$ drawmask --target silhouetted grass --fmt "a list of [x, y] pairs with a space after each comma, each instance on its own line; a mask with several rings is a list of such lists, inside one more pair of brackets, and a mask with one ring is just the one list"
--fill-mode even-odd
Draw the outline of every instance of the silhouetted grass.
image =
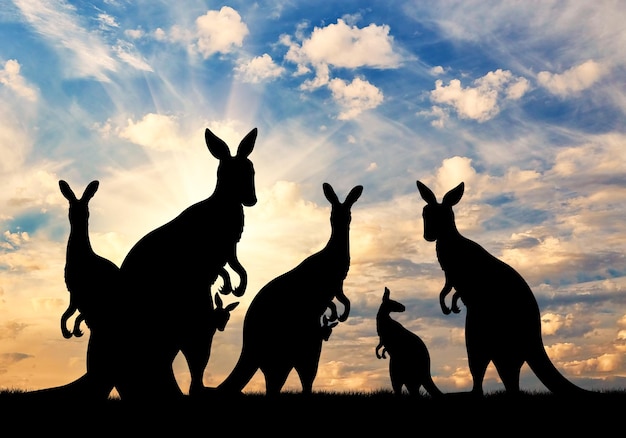
[[23, 424], [28, 432], [66, 430], [68, 424], [90, 425], [91, 432], [97, 432], [101, 426], [103, 433], [140, 432], [175, 430], [205, 431], [204, 435], [214, 435], [213, 427], [230, 431], [219, 435], [239, 436], [243, 433], [269, 433], [275, 436], [333, 435], [337, 434], [351, 436], [358, 433], [413, 436], [422, 432], [439, 430], [446, 436], [470, 431], [483, 432], [489, 435], [516, 433], [544, 436], [548, 433], [598, 433], [613, 430], [626, 411], [626, 390], [595, 392], [589, 396], [567, 397], [541, 392], [525, 392], [515, 397], [502, 392], [487, 393], [483, 398], [476, 398], [466, 393], [447, 394], [444, 398], [397, 396], [387, 389], [370, 392], [316, 392], [309, 396], [294, 392], [285, 392], [274, 398], [268, 398], [262, 393], [249, 393], [229, 398], [212, 396], [201, 399], [188, 398], [176, 403], [166, 405], [155, 403], [148, 406], [132, 405], [118, 399], [92, 404], [55, 400], [37, 402], [27, 401], [21, 391], [0, 391], [0, 406], [5, 425]]

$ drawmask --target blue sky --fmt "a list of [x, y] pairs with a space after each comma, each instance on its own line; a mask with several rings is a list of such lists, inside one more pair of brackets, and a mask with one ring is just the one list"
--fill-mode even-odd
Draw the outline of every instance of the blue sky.
[[[216, 386], [233, 367], [240, 350], [241, 324], [250, 300], [262, 286], [322, 247], [329, 238], [329, 205], [322, 192], [322, 182], [330, 182], [342, 200], [354, 185], [364, 185], [364, 193], [354, 207], [351, 234], [352, 263], [344, 288], [353, 305], [349, 320], [335, 328], [323, 351], [314, 389], [347, 391], [390, 388], [387, 361], [376, 359], [375, 316], [385, 285], [408, 309], [396, 318], [425, 341], [430, 350], [435, 381], [445, 392], [471, 389], [463, 338], [464, 314], [443, 316], [437, 302], [444, 278], [436, 259], [434, 244], [422, 240], [421, 200], [414, 181], [419, 179], [433, 189], [439, 198], [463, 180], [466, 194], [455, 209], [459, 230], [517, 269], [531, 285], [542, 311], [544, 343], [551, 358], [568, 378], [589, 389], [624, 387], [626, 338], [626, 161], [625, 10], [619, 1], [343, 1], [339, 2], [261, 1], [211, 2], [15, 0], [3, 3], [0, 16], [0, 157], [0, 387], [32, 389], [65, 383], [84, 373], [87, 337], [67, 340], [60, 335], [59, 319], [70, 298], [62, 278], [68, 232], [67, 203], [57, 188], [63, 178], [80, 194], [92, 179], [101, 183], [91, 205], [90, 231], [93, 249], [119, 265], [137, 239], [214, 191], [216, 162], [205, 148], [203, 130], [208, 127], [233, 147], [255, 126], [259, 135], [251, 158], [256, 167], [258, 204], [246, 210], [246, 226], [239, 247], [240, 259], [249, 272], [249, 288], [224, 332], [216, 334], [204, 383]], [[174, 367], [181, 386], [186, 391], [190, 375], [179, 357]], [[544, 388], [524, 367], [522, 388]], [[485, 382], [486, 389], [502, 388], [491, 366]], [[246, 390], [263, 390], [263, 380], [257, 375]], [[286, 388], [300, 388], [293, 375]]]

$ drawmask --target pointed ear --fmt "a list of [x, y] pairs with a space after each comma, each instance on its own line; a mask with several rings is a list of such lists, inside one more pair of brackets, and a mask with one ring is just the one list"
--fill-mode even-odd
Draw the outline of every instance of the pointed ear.
[[327, 183], [323, 183], [323, 191], [326, 198], [331, 204], [331, 205], [335, 205], [340, 203], [336, 194], [334, 190], [331, 185]]
[[229, 312], [233, 310], [238, 306], [239, 302], [233, 302], [235, 303], [231, 303], [226, 306], [225, 310]]
[[236, 157], [240, 158], [244, 158], [248, 156], [252, 151], [254, 147], [257, 136], [257, 128], [254, 128], [243, 138], [239, 145], [237, 150]]
[[390, 296], [390, 291], [386, 286], [384, 289], [383, 300], [388, 300]]
[[349, 193], [345, 200], [344, 205], [348, 206], [349, 207], [353, 205], [359, 198], [361, 195], [363, 191], [363, 186], [359, 185], [353, 188]]
[[434, 194], [428, 187], [418, 180], [417, 182], [416, 180], [417, 187], [422, 198], [428, 204], [437, 204], [437, 202], [436, 198]]
[[230, 151], [226, 143], [218, 137], [207, 128], [206, 127], [205, 134], [205, 138], [206, 144], [209, 150], [213, 156], [219, 160], [230, 158]]
[[59, 183], [60, 190], [64, 197], [69, 201], [74, 202], [72, 201], [77, 201], [77, 199], [74, 193], [67, 182], [63, 180], [60, 180]]
[[99, 181], [95, 180], [88, 184], [88, 185], [83, 193], [82, 198], [81, 196], [81, 201], [88, 202], [95, 194], [99, 187]]
[[442, 204], [450, 207], [457, 204], [460, 200], [464, 192], [464, 184], [462, 181], [458, 186], [448, 192], [444, 196], [442, 200]]
[[218, 291], [218, 293], [215, 294], [215, 298], [216, 308], [220, 309], [223, 308], [223, 302]]

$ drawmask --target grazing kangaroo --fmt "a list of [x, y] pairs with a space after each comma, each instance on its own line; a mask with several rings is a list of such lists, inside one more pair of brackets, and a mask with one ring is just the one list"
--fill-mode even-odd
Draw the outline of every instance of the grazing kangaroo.
[[483, 395], [482, 384], [488, 363], [493, 363], [508, 393], [519, 393], [519, 380], [521, 367], [525, 361], [544, 385], [552, 392], [560, 394], [592, 393], [573, 384], [560, 373], [548, 357], [542, 341], [540, 312], [537, 302], [529, 286], [520, 274], [510, 266], [489, 253], [477, 243], [461, 235], [457, 229], [452, 207], [460, 201], [465, 188], [462, 182], [444, 195], [442, 202], [438, 203], [433, 192], [421, 182], [417, 181], [418, 192], [426, 203], [422, 213], [424, 225], [423, 237], [427, 241], [436, 243], [436, 254], [445, 276], [445, 284], [440, 294], [440, 303], [444, 314], [450, 312], [445, 303], [445, 297], [454, 287], [456, 299], [460, 296], [466, 307], [465, 334], [469, 368], [473, 378], [472, 394]]
[[322, 250], [308, 257], [293, 269], [273, 279], [262, 288], [253, 299], [244, 318], [242, 348], [240, 356], [233, 370], [217, 389], [227, 394], [239, 394], [259, 368], [265, 377], [267, 395], [276, 395], [280, 392], [291, 370], [295, 369], [299, 376], [303, 393], [310, 394], [317, 371], [321, 351], [320, 320], [327, 309], [331, 309], [331, 319], [334, 319], [333, 304], [329, 305], [335, 297], [343, 306], [343, 313], [337, 316], [337, 321], [345, 321], [349, 316], [350, 302], [343, 292], [343, 282], [347, 275], [350, 263], [349, 240], [349, 227], [351, 220], [351, 208], [361, 195], [363, 187], [358, 185], [350, 191], [343, 204], [339, 201], [331, 185], [324, 182], [323, 191], [331, 206], [330, 222], [332, 231], [327, 244]]
[[[70, 293], [70, 302], [68, 307], [61, 317], [61, 330], [64, 337], [69, 338], [73, 335], [79, 338], [83, 334], [80, 328], [80, 323], [84, 320], [90, 329], [101, 324], [101, 319], [107, 316], [104, 313], [103, 302], [117, 290], [119, 278], [119, 268], [111, 261], [95, 253], [92, 248], [90, 241], [88, 227], [89, 211], [88, 204], [100, 186], [98, 181], [90, 182], [79, 200], [66, 181], [60, 179], [59, 184], [61, 193], [69, 202], [69, 214], [70, 230], [66, 252], [66, 261], [64, 273], [67, 288]], [[67, 327], [67, 320], [77, 311], [79, 312], [71, 332]]]
[[375, 352], [378, 359], [384, 359], [389, 353], [389, 371], [392, 387], [395, 394], [401, 394], [404, 386], [411, 395], [420, 395], [419, 391], [422, 386], [432, 397], [439, 397], [443, 394], [433, 381], [430, 368], [430, 357], [427, 347], [420, 337], [407, 329], [398, 322], [391, 318], [390, 312], [405, 312], [405, 305], [391, 299], [389, 289], [385, 287], [381, 303], [376, 316], [376, 325], [380, 343], [375, 347]]
[[224, 276], [224, 267], [227, 262], [240, 277], [240, 284], [232, 291], [235, 296], [242, 296], [247, 286], [247, 274], [237, 259], [236, 247], [242, 235], [244, 224], [244, 206], [253, 206], [257, 202], [254, 180], [254, 166], [248, 158], [254, 147], [258, 131], [255, 127], [240, 142], [236, 154], [232, 157], [226, 143], [209, 130], [205, 130], [206, 145], [213, 156], [219, 160], [216, 186], [211, 196], [187, 208], [172, 220], [147, 234], [132, 247], [121, 266], [121, 270], [127, 301], [121, 304], [128, 316], [137, 315], [146, 329], [146, 337], [132, 342], [126, 342], [124, 354], [130, 357], [128, 370], [121, 370], [124, 376], [118, 388], [121, 397], [161, 398], [176, 397], [182, 395], [172, 371], [172, 363], [179, 350], [183, 353], [189, 366], [192, 379], [191, 392], [197, 393], [202, 386], [202, 379], [209, 357], [216, 316], [209, 289], [219, 275]]

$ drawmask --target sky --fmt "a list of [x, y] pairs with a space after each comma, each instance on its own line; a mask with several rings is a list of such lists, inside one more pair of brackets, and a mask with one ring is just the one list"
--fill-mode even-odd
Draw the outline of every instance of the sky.
[[[430, 352], [432, 377], [443, 392], [468, 391], [472, 386], [464, 343], [464, 312], [443, 316], [437, 298], [445, 280], [432, 242], [424, 241], [417, 179], [429, 186], [439, 198], [463, 181], [466, 193], [455, 208], [458, 230], [519, 271], [534, 291], [541, 311], [543, 342], [551, 359], [562, 373], [578, 385], [591, 390], [626, 388], [626, 80], [626, 9], [621, 1], [557, 1], [411, 0], [306, 2], [295, 0], [240, 1], [4, 0], [0, 9], [0, 352], [0, 388], [37, 389], [68, 383], [84, 373], [88, 337], [63, 339], [59, 321], [70, 300], [63, 276], [69, 227], [67, 205], [57, 182], [65, 179], [79, 196], [92, 179], [101, 183], [90, 205], [90, 239], [95, 252], [119, 265], [137, 240], [215, 190], [217, 161], [206, 149], [203, 132], [208, 127], [234, 149], [253, 127], [259, 131], [251, 159], [255, 167], [258, 204], [245, 208], [245, 228], [237, 251], [250, 279], [244, 297], [224, 296], [225, 303], [240, 301], [224, 332], [216, 333], [204, 383], [216, 387], [232, 369], [240, 353], [242, 322], [251, 299], [262, 286], [323, 247], [330, 236], [329, 207], [321, 186], [328, 181], [342, 200], [355, 185], [364, 185], [363, 194], [353, 207], [350, 235], [351, 264], [343, 289], [353, 305], [348, 320], [337, 325], [322, 350], [314, 391], [365, 391], [391, 388], [387, 360], [377, 359], [375, 316], [386, 286], [407, 311], [392, 316], [424, 340]], [[191, 378], [180, 355], [173, 364], [177, 380], [185, 393]], [[525, 365], [522, 370], [521, 389], [546, 390]], [[491, 365], [483, 387], [488, 391], [504, 388]], [[244, 391], [264, 391], [264, 380], [258, 372]], [[298, 379], [292, 372], [284, 389], [300, 390]]]

